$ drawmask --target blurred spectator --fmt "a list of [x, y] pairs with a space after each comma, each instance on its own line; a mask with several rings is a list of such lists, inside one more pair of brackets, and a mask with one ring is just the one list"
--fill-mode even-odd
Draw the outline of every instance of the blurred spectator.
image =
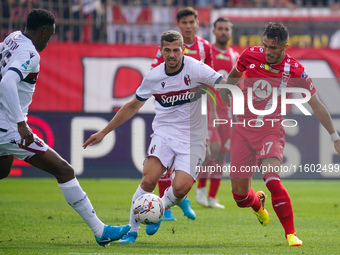
[[197, 6], [200, 7], [205, 7], [216, 8], [218, 9], [224, 7], [224, 4], [228, 1], [220, 0], [211, 0], [213, 1], [205, 0], [197, 0]]
[[331, 36], [330, 40], [329, 47], [333, 49], [339, 49], [340, 47], [340, 30], [338, 30]]
[[103, 33], [104, 29], [103, 25], [104, 21], [104, 15], [105, 11], [101, 1], [99, 0], [73, 0], [73, 4], [71, 10], [71, 15], [70, 19], [72, 20], [70, 32], [69, 37], [71, 37], [73, 41], [79, 41], [84, 42], [97, 41], [101, 38], [101, 33]]
[[1, 18], [0, 21], [0, 42], [4, 38], [9, 34], [9, 27], [10, 9], [10, 0], [4, 0], [1, 2], [0, 11]]
[[186, 6], [196, 6], [198, 0], [165, 0], [165, 4], [169, 6], [188, 7]]
[[302, 0], [302, 6], [305, 7], [314, 7], [321, 6], [328, 7], [329, 5], [329, 0]]
[[280, 8], [285, 7], [291, 9], [296, 9], [296, 5], [290, 0], [254, 0], [254, 7], [258, 7], [273, 8]]

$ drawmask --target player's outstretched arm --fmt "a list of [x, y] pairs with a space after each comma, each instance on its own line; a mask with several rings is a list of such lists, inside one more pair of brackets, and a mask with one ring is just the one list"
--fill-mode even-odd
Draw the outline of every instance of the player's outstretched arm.
[[116, 114], [111, 120], [105, 128], [100, 131], [96, 133], [91, 135], [83, 145], [84, 150], [89, 144], [91, 146], [99, 142], [110, 132], [118, 127], [122, 124], [124, 123], [134, 116], [143, 105], [144, 105], [145, 101], [140, 101], [136, 98], [133, 99], [133, 100], [125, 104]]
[[340, 140], [335, 130], [332, 119], [328, 111], [324, 105], [322, 104], [317, 95], [316, 93], [308, 102], [312, 109], [315, 115], [319, 120], [321, 124], [322, 124], [332, 137], [332, 139], [334, 142], [334, 147], [338, 154], [340, 155]]
[[243, 72], [240, 72], [234, 67], [229, 74], [227, 80], [227, 84], [229, 84], [236, 85], [242, 76], [243, 74]]
[[[220, 82], [220, 84], [227, 84], [236, 85], [240, 78], [242, 77], [243, 73], [236, 70], [234, 67], [228, 76], [227, 80], [223, 79]], [[226, 102], [229, 107], [230, 105], [230, 98], [231, 94], [230, 90], [226, 89], [220, 89], [220, 96], [222, 101]]]

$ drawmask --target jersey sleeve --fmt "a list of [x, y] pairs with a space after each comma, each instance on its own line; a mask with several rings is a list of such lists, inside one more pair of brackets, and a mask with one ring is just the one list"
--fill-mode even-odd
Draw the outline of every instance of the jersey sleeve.
[[[316, 93], [316, 89], [314, 85], [312, 80], [305, 70], [303, 66], [301, 66], [303, 71], [301, 75], [300, 73], [299, 75], [298, 82], [295, 84], [299, 87], [306, 89], [310, 91], [312, 97]], [[301, 73], [301, 71], [299, 72]]]
[[153, 95], [152, 84], [148, 78], [148, 75], [146, 75], [143, 80], [141, 84], [137, 89], [136, 92], [136, 98], [140, 101], [145, 101], [151, 97]]
[[37, 72], [40, 60], [40, 56], [36, 52], [30, 51], [26, 51], [22, 54], [20, 54], [16, 56], [15, 60], [12, 60], [14, 61], [9, 63], [8, 62], [9, 66], [8, 70], [11, 70], [15, 72], [19, 75], [21, 80], [25, 79], [30, 73], [34, 73]]
[[21, 79], [19, 74], [18, 76], [14, 71], [8, 70], [2, 78], [0, 82], [0, 93], [2, 94], [3, 98], [7, 105], [7, 106], [15, 121], [17, 123], [21, 122], [25, 120], [25, 117], [20, 106], [20, 102], [18, 93], [17, 86]]
[[151, 68], [155, 68], [156, 67], [160, 64], [164, 62], [164, 60], [160, 50], [159, 49], [156, 55], [156, 57], [153, 61], [151, 65]]
[[199, 72], [199, 76], [202, 83], [207, 84], [213, 86], [214, 84], [219, 82], [223, 77], [217, 72], [209, 66], [201, 62], [199, 62], [199, 69], [198, 67]]
[[246, 71], [247, 62], [246, 57], [248, 49], [245, 49], [241, 54], [238, 59], [237, 64], [236, 62], [236, 67], [237, 71], [242, 72]]

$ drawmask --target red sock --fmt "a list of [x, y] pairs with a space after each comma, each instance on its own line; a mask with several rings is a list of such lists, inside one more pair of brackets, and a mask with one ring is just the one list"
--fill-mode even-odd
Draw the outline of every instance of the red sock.
[[215, 198], [217, 194], [221, 181], [221, 179], [210, 178], [210, 184], [208, 196], [209, 197]]
[[252, 207], [252, 208], [256, 213], [261, 207], [261, 203], [257, 196], [256, 196], [255, 192], [253, 188], [250, 188], [249, 192], [248, 193], [244, 195], [240, 195], [233, 192], [232, 191], [234, 199], [239, 207], [243, 208], [246, 207]]
[[198, 181], [197, 188], [202, 188], [206, 187], [207, 178], [199, 178]]
[[[172, 183], [170, 179], [170, 175], [168, 174], [166, 174], [163, 178], [162, 176], [158, 182], [159, 193], [159, 197], [163, 197], [164, 193], [167, 188], [171, 186]], [[167, 209], [171, 208], [169, 207], [170, 208], [165, 208]]]
[[264, 176], [264, 180], [266, 185], [268, 189], [271, 193], [272, 203], [274, 209], [285, 231], [285, 236], [295, 233], [294, 222], [293, 210], [290, 197], [287, 191], [283, 185], [282, 185], [280, 177], [275, 173], [269, 173]]

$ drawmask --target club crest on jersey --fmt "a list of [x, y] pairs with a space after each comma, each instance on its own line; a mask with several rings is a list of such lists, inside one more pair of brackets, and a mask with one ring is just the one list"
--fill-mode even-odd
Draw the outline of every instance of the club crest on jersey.
[[161, 82], [162, 87], [164, 88], [165, 86], [165, 82], [163, 82], [165, 81]]
[[290, 74], [288, 72], [284, 72], [283, 74], [282, 72], [282, 82], [283, 84], [287, 84], [290, 77]]
[[191, 84], [191, 79], [189, 75], [187, 73], [184, 77], [184, 81], [187, 86], [190, 86]]
[[200, 52], [200, 54], [199, 54], [202, 62], [204, 62], [206, 54], [205, 56], [205, 52]]
[[272, 72], [276, 74], [280, 73], [279, 72], [279, 70], [273, 68], [266, 64], [261, 63], [260, 68], [262, 68], [270, 72]]

